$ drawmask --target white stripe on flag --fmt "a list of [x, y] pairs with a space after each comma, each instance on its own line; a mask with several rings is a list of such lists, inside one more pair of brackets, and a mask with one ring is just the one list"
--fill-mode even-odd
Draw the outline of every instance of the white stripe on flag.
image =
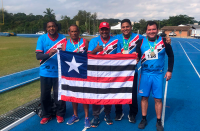
[[83, 93], [68, 91], [63, 90], [62, 93], [63, 95], [71, 97], [90, 99], [132, 99], [132, 93], [122, 93], [108, 94], [110, 93], [106, 94], [101, 94], [87, 93]]
[[101, 65], [102, 67], [102, 65], [106, 66], [110, 66], [114, 65], [115, 66], [119, 65], [123, 66], [130, 65], [136, 65], [136, 60], [111, 60], [97, 59], [88, 59], [88, 65]]
[[97, 71], [99, 72], [95, 71], [92, 71], [88, 70], [87, 72], [88, 74], [86, 75], [94, 77], [98, 76], [111, 77], [117, 77], [130, 76], [134, 76], [135, 72], [136, 71]]
[[61, 85], [68, 85], [78, 87], [82, 88], [81, 87], [99, 88], [101, 89], [102, 88], [118, 88], [123, 87], [121, 88], [126, 87], [132, 87], [133, 83], [132, 81], [121, 82], [105, 83], [88, 82], [87, 82], [71, 80], [61, 79], [61, 81], [59, 81], [63, 84]]

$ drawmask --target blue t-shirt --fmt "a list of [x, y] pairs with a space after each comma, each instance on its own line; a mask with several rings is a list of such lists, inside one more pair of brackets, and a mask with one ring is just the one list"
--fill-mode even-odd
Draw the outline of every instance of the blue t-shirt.
[[[136, 42], [139, 40], [143, 39], [145, 37], [139, 34], [131, 33], [131, 37], [129, 43], [129, 54], [133, 54], [131, 53], [136, 52]], [[118, 34], [120, 35], [116, 35], [115, 38], [117, 38], [119, 41], [119, 47], [117, 52], [121, 52], [121, 54], [124, 50], [124, 47], [123, 34]], [[128, 41], [128, 39], [125, 39], [125, 43], [129, 42]]]
[[[41, 52], [45, 54], [48, 54], [50, 51], [50, 49], [54, 49], [61, 48], [61, 45], [66, 42], [66, 37], [63, 35], [62, 34], [58, 34], [58, 37], [54, 40], [51, 39], [48, 34], [45, 34], [43, 35], [38, 38], [36, 49], [36, 52]], [[50, 57], [50, 58], [46, 60], [42, 60], [40, 64], [41, 64], [40, 67], [40, 76], [47, 77], [57, 78], [58, 76], [58, 67], [57, 58], [57, 54], [55, 54]]]
[[78, 47], [79, 49], [79, 53], [86, 53], [86, 46], [85, 48], [86, 39], [80, 38], [79, 39], [79, 44], [78, 46], [78, 41], [72, 43], [72, 40], [70, 39], [67, 40], [67, 43], [65, 43], [65, 51], [74, 52], [78, 52]]
[[90, 52], [94, 50], [98, 44], [99, 41], [99, 46], [103, 46], [103, 51], [99, 52], [96, 53], [98, 54], [115, 54], [120, 52], [117, 52], [118, 44], [119, 46], [118, 40], [117, 38], [110, 36], [110, 38], [108, 42], [106, 43], [104, 43], [101, 37], [102, 36], [97, 36], [99, 37], [96, 37], [90, 40], [88, 48], [88, 52]]
[[[151, 47], [154, 47], [154, 42], [149, 41], [149, 42], [148, 44], [148, 41], [146, 37], [143, 40], [143, 41], [140, 48], [141, 50], [141, 67], [142, 65], [141, 72], [143, 74], [149, 74], [154, 75], [163, 73], [164, 69], [165, 59], [165, 47], [164, 43], [162, 39], [162, 37], [158, 37], [154, 51], [154, 52], [158, 52], [158, 59], [147, 60], [147, 56], [148, 58], [152, 57], [150, 55], [150, 51], [151, 53], [150, 47], [149, 45], [150, 43]], [[145, 55], [145, 54], [146, 51], [146, 54], [149, 54], [147, 55]]]

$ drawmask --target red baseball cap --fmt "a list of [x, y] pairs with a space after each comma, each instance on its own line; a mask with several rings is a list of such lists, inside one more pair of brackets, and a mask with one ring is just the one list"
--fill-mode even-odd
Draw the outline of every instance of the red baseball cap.
[[104, 27], [110, 29], [110, 26], [108, 22], [101, 22], [99, 26], [99, 30], [100, 29]]

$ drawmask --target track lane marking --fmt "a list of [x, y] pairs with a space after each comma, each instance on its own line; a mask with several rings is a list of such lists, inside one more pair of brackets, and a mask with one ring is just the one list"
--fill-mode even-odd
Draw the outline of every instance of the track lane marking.
[[200, 78], [200, 75], [193, 64], [186, 52], [183, 47], [181, 43], [178, 41], [182, 48], [188, 59], [193, 67], [199, 78]]
[[186, 41], [184, 41], [190, 44], [192, 46], [199, 51], [200, 51], [199, 49], [194, 46], [190, 43]]

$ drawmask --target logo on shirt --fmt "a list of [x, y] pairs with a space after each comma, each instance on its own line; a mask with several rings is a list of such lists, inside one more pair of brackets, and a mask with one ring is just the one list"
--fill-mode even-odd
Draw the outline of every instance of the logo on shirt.
[[140, 92], [138, 93], [143, 93], [143, 89], [138, 91]]

